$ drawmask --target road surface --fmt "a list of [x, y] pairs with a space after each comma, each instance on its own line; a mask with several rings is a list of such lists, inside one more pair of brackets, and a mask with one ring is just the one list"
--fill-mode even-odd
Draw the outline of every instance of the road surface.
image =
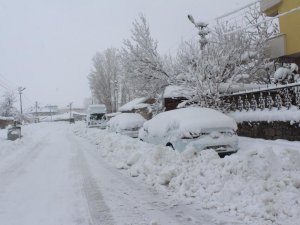
[[184, 204], [175, 203], [166, 196], [162, 196], [149, 189], [138, 181], [123, 174], [115, 168], [110, 166], [104, 162], [96, 150], [96, 146], [77, 136], [72, 132], [72, 125], [60, 123], [46, 123], [24, 127], [24, 138], [16, 144], [15, 148], [6, 149], [6, 155], [2, 154], [0, 160], [0, 225], [75, 225], [150, 224], [216, 224], [210, 216], [201, 213], [201, 211]]

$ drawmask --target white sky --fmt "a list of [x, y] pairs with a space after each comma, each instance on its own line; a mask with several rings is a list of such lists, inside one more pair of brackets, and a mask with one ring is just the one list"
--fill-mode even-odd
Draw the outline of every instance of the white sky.
[[145, 15], [150, 25], [152, 36], [159, 41], [159, 49], [161, 53], [174, 52], [181, 39], [190, 39], [196, 32], [186, 16], [191, 13], [197, 20], [210, 21], [223, 14], [229, 12], [254, 1], [251, 0], [126, 0], [0, 0], [0, 94], [2, 95], [4, 90], [1, 84], [15, 89], [19, 86], [27, 87], [24, 93], [24, 103], [25, 109], [33, 105], [36, 100], [42, 105], [51, 104], [56, 104], [63, 108], [70, 102], [74, 102], [75, 106], [82, 106], [84, 98], [90, 96], [87, 77], [92, 66], [92, 58], [96, 51], [101, 51], [109, 47], [122, 47], [122, 40], [129, 37], [132, 22], [141, 12]]

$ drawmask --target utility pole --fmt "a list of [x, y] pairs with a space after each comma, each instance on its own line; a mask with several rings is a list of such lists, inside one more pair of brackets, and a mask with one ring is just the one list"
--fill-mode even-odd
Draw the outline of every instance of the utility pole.
[[20, 100], [20, 105], [21, 117], [23, 117], [22, 102], [22, 92], [27, 88], [22, 87], [18, 87], [19, 96]]
[[38, 112], [37, 114], [38, 107], [38, 103], [36, 100], [35, 105], [35, 121], [37, 124], [38, 120]]
[[72, 112], [72, 104], [74, 103], [70, 102], [68, 106], [69, 106], [69, 114], [70, 112], [69, 120], [71, 124]]

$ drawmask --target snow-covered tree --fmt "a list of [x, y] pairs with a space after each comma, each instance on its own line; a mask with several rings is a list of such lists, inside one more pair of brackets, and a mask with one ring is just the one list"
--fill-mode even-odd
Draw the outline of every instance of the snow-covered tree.
[[0, 115], [6, 117], [11, 117], [16, 116], [17, 112], [16, 107], [15, 109], [14, 104], [16, 101], [16, 96], [14, 92], [10, 91], [4, 93], [3, 98], [0, 104]]
[[[254, 10], [245, 16], [252, 28], [250, 30], [246, 29], [239, 29], [236, 27], [222, 24], [210, 29], [210, 33], [207, 38], [208, 44], [199, 46], [195, 41], [182, 43], [177, 55], [177, 61], [176, 68], [181, 76], [177, 76], [184, 86], [187, 86], [193, 90], [195, 94], [189, 101], [198, 103], [199, 105], [218, 108], [221, 102], [219, 100], [221, 88], [221, 84], [225, 83], [229, 84], [228, 87], [233, 83], [270, 83], [270, 60], [267, 54], [267, 39], [275, 33], [277, 28], [270, 29], [269, 23], [264, 21], [263, 15], [259, 12]], [[193, 24], [205, 24], [199, 22]], [[263, 23], [258, 23], [258, 21], [263, 21]]]
[[93, 95], [99, 103], [105, 104], [108, 112], [115, 112], [120, 104], [120, 96], [122, 92], [122, 86], [121, 82], [122, 80], [121, 76], [120, 59], [117, 50], [113, 48], [109, 48], [102, 53], [97, 52], [93, 59], [93, 68], [91, 72], [88, 77], [91, 91], [92, 91]]
[[167, 72], [164, 66], [162, 58], [159, 54], [157, 48], [158, 42], [151, 37], [150, 29], [145, 17], [142, 15], [140, 15], [138, 20], [133, 21], [133, 27], [131, 31], [131, 38], [123, 41], [125, 46], [122, 51], [122, 61], [123, 69], [126, 75], [127, 82], [130, 82], [130, 87], [132, 92], [134, 96], [150, 96], [155, 97], [164, 87], [170, 83], [171, 76]]

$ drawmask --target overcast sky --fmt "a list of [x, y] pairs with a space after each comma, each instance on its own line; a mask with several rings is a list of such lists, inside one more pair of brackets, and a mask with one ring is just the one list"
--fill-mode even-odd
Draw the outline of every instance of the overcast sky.
[[55, 104], [64, 107], [70, 102], [74, 102], [75, 106], [82, 106], [84, 98], [90, 96], [87, 76], [92, 66], [91, 60], [96, 51], [101, 51], [110, 47], [121, 47], [123, 39], [129, 37], [133, 21], [141, 12], [145, 15], [150, 26], [152, 36], [159, 41], [159, 49], [162, 54], [175, 51], [181, 39], [189, 39], [196, 33], [192, 25], [187, 19], [187, 14], [192, 14], [196, 20], [212, 21], [216, 17], [241, 7], [254, 0], [114, 0], [0, 0], [0, 94], [2, 95], [4, 90], [3, 85], [16, 89], [17, 86], [27, 87], [24, 93], [24, 102], [25, 108], [32, 106], [36, 100], [42, 105]]

